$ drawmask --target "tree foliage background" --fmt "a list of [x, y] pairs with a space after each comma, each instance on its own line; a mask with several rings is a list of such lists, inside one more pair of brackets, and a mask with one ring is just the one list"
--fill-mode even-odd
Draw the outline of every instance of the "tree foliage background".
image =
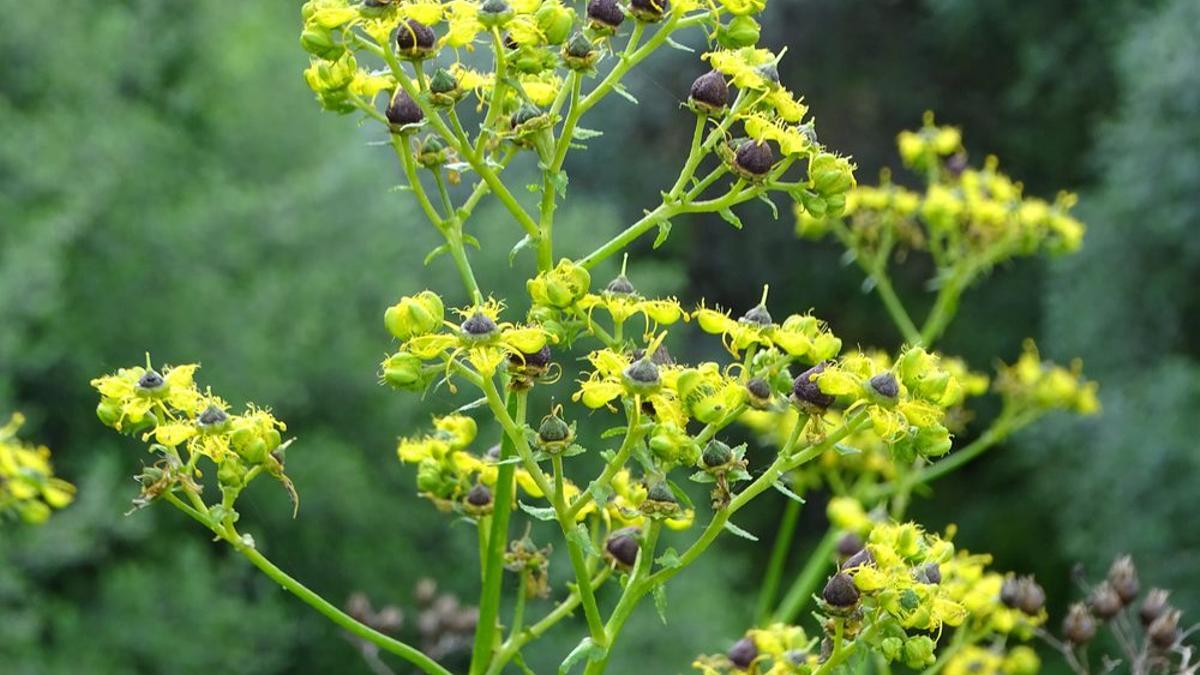
[[[59, 472], [79, 484], [79, 501], [39, 529], [0, 529], [0, 670], [6, 673], [367, 673], [351, 643], [172, 512], [153, 508], [124, 517], [140, 458], [96, 423], [88, 378], [152, 354], [157, 362], [203, 361], [205, 380], [233, 399], [269, 402], [299, 440], [288, 464], [304, 501], [295, 522], [285, 498], [267, 488], [251, 491], [250, 528], [281, 565], [335, 601], [363, 589], [377, 602], [405, 606], [411, 635], [413, 582], [424, 574], [469, 597], [475, 588], [473, 534], [415, 497], [412, 480], [395, 459], [394, 438], [426, 420], [439, 395], [421, 404], [378, 387], [373, 370], [387, 344], [381, 310], [403, 292], [455, 284], [445, 269], [419, 264], [436, 241], [397, 184], [398, 170], [365, 130], [320, 112], [300, 78], [305, 58], [296, 44], [298, 2], [213, 3], [125, 0], [102, 3], [0, 1], [0, 130], [0, 411], [22, 409], [31, 420], [24, 433], [55, 448]], [[1054, 359], [1083, 356], [1089, 376], [1102, 381], [1103, 418], [1040, 427], [976, 462], [917, 505], [917, 517], [933, 528], [957, 521], [966, 547], [995, 551], [999, 567], [1038, 572], [1057, 610], [1066, 604], [1076, 561], [1097, 578], [1115, 552], [1132, 552], [1147, 581], [1176, 588], [1175, 600], [1193, 615], [1200, 610], [1200, 531], [1194, 522], [1200, 459], [1194, 416], [1200, 404], [1200, 239], [1200, 42], [1200, 6], [1194, 0], [1020, 3], [991, 0], [772, 0], [763, 41], [789, 47], [782, 79], [807, 97], [830, 147], [854, 154], [862, 181], [894, 161], [893, 135], [932, 108], [943, 122], [961, 125], [975, 158], [994, 152], [1030, 192], [1047, 196], [1060, 187], [1081, 191], [1081, 213], [1090, 228], [1083, 252], [1060, 263], [1020, 262], [971, 293], [943, 347], [985, 369], [1033, 335]], [[759, 208], [739, 233], [718, 219], [680, 220], [664, 249], [640, 248], [638, 284], [739, 308], [752, 305], [766, 282], [778, 307], [813, 308], [843, 335], [864, 345], [895, 346], [899, 338], [833, 247], [796, 241], [789, 220]], [[642, 105], [608, 100], [597, 113], [607, 134], [573, 164], [563, 244], [584, 250], [592, 227], [615, 229], [638, 215], [682, 159], [692, 124], [678, 106], [700, 65], [694, 56], [671, 51], [631, 83]], [[671, 586], [668, 628], [647, 609], [623, 650], [641, 672], [683, 672], [694, 653], [723, 649], [751, 617], [755, 575], [770, 548], [732, 540]], [[506, 251], [517, 230], [495, 209], [479, 219], [485, 244]], [[520, 295], [502, 255], [477, 266], [484, 285]], [[532, 664], [539, 673], [578, 636], [568, 624]], [[766, 534], [774, 531], [769, 499], [742, 526]], [[812, 508], [794, 552], [801, 558], [816, 534], [820, 508]], [[921, 269], [899, 283], [919, 298]]]

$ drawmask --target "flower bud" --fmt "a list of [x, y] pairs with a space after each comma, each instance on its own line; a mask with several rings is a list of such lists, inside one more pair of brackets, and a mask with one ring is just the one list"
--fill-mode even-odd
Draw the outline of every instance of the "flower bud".
[[1144, 627], [1148, 626], [1157, 618], [1170, 609], [1169, 601], [1169, 592], [1163, 589], [1153, 588], [1148, 592], [1139, 609], [1139, 617]]
[[829, 407], [835, 400], [833, 396], [823, 393], [816, 382], [816, 377], [826, 369], [826, 364], [822, 362], [800, 374], [793, 382], [793, 400], [797, 402], [801, 408], [809, 407], [821, 410]]
[[1070, 607], [1063, 624], [1063, 634], [1070, 643], [1077, 645], [1085, 644], [1093, 638], [1096, 632], [1096, 624], [1084, 603], [1076, 603]]
[[346, 47], [334, 40], [332, 32], [328, 29], [317, 25], [307, 25], [301, 34], [300, 42], [303, 49], [307, 52], [323, 59], [335, 60], [343, 54]]
[[424, 167], [432, 170], [445, 164], [449, 158], [449, 150], [447, 145], [441, 137], [432, 134], [420, 141], [416, 154], [416, 158], [419, 164]]
[[869, 381], [869, 385], [873, 393], [885, 399], [894, 401], [899, 396], [899, 384], [894, 375], [890, 372], [885, 372], [873, 376]]
[[1118, 558], [1113, 562], [1108, 572], [1107, 580], [1123, 605], [1131, 604], [1136, 598], [1139, 590], [1139, 581], [1135, 567], [1130, 556], [1126, 555]]
[[711, 469], [728, 465], [733, 459], [733, 452], [729, 445], [717, 439], [713, 439], [708, 443], [703, 452], [702, 460], [706, 468]]
[[148, 369], [137, 381], [135, 389], [138, 394], [144, 396], [155, 396], [165, 393], [167, 389], [165, 379], [156, 371], [152, 369]]
[[582, 32], [576, 32], [565, 44], [560, 52], [564, 63], [570, 70], [582, 71], [590, 69], [595, 63], [600, 55], [591, 42]]
[[605, 543], [605, 550], [609, 558], [613, 560], [623, 567], [630, 568], [635, 564], [640, 547], [639, 535], [641, 530], [636, 527], [627, 527], [612, 532], [608, 537]]
[[853, 165], [848, 159], [829, 153], [822, 152], [811, 160], [808, 171], [809, 177], [814, 190], [823, 195], [844, 193], [854, 185]]
[[586, 7], [586, 13], [592, 28], [597, 31], [606, 34], [612, 33], [623, 22], [625, 15], [616, 0], [589, 0]]
[[498, 327], [494, 320], [481, 312], [477, 311], [467, 319], [460, 326], [463, 337], [472, 341], [482, 341], [492, 338], [498, 331]]
[[432, 52], [435, 46], [436, 38], [434, 31], [429, 27], [415, 20], [409, 19], [398, 26], [395, 36], [395, 40], [398, 52], [401, 57], [415, 60], [427, 58]]
[[426, 290], [414, 296], [406, 296], [385, 311], [384, 320], [389, 331], [397, 338], [403, 341], [413, 337], [428, 334], [435, 331], [441, 327], [444, 319], [444, 308], [441, 298], [435, 292]]
[[746, 15], [734, 16], [727, 25], [718, 26], [717, 39], [719, 44], [726, 49], [736, 49], [753, 46], [758, 43], [761, 31], [760, 25], [753, 17]]
[[935, 644], [929, 636], [921, 635], [906, 640], [904, 646], [905, 664], [914, 669], [920, 669], [932, 665], [936, 660], [934, 654]]
[[572, 306], [587, 294], [590, 286], [590, 275], [585, 268], [568, 260], [564, 259], [553, 269], [542, 273], [526, 282], [527, 290], [535, 305], [564, 309]]
[[665, 14], [670, 8], [670, 4], [669, 0], [630, 0], [630, 12], [640, 21], [650, 23], [654, 23], [662, 20]]
[[833, 608], [846, 609], [854, 606], [859, 602], [860, 594], [851, 577], [847, 573], [839, 572], [829, 579], [822, 592], [822, 599]]
[[386, 117], [393, 133], [400, 133], [405, 127], [421, 123], [424, 119], [424, 114], [415, 100], [402, 89], [397, 89], [385, 112]]
[[726, 656], [735, 667], [745, 670], [749, 669], [758, 656], [758, 650], [754, 640], [748, 637], [744, 637], [733, 644], [727, 651]]
[[1123, 604], [1121, 599], [1110, 582], [1105, 581], [1094, 588], [1088, 598], [1088, 605], [1092, 613], [1102, 620], [1106, 621], [1112, 619], [1121, 611]]
[[702, 114], [717, 114], [723, 111], [728, 103], [729, 89], [724, 77], [720, 72], [713, 70], [698, 77], [691, 85], [689, 99], [693, 109]]
[[382, 363], [382, 380], [389, 385], [401, 390], [418, 391], [424, 388], [426, 378], [422, 372], [423, 363], [421, 359], [415, 355], [408, 352], [401, 351], [390, 356]]
[[107, 398], [102, 398], [100, 402], [97, 406], [96, 413], [98, 418], [105, 426], [114, 427], [121, 418], [122, 414], [120, 402]]
[[769, 143], [762, 141], [748, 140], [742, 142], [735, 151], [733, 164], [736, 171], [745, 178], [752, 180], [764, 178], [771, 169], [775, 161], [774, 154]]
[[769, 408], [771, 404], [773, 396], [773, 392], [768, 382], [762, 378], [753, 378], [746, 383], [746, 387], [749, 402], [752, 408], [759, 410], [763, 410]]
[[502, 26], [508, 22], [514, 14], [512, 8], [506, 0], [484, 0], [478, 11], [477, 18], [480, 23], [485, 27], [490, 28]]
[[575, 16], [574, 10], [557, 3], [546, 2], [537, 12], [536, 16], [538, 27], [549, 45], [561, 45], [567, 39], [574, 24]]
[[218, 482], [222, 487], [235, 489], [243, 487], [246, 473], [246, 468], [240, 462], [235, 459], [226, 459], [219, 464], [217, 474]]
[[442, 107], [449, 107], [461, 100], [466, 93], [461, 87], [458, 78], [446, 68], [438, 68], [431, 77], [429, 83], [430, 98], [433, 104]]
[[836, 545], [837, 556], [843, 559], [847, 559], [864, 550], [864, 543], [861, 537], [855, 533], [850, 532], [843, 535], [838, 541]]
[[1147, 626], [1147, 634], [1154, 646], [1165, 650], [1175, 645], [1181, 639], [1181, 632], [1179, 628], [1179, 623], [1181, 616], [1181, 611], [1177, 609], [1168, 609]]

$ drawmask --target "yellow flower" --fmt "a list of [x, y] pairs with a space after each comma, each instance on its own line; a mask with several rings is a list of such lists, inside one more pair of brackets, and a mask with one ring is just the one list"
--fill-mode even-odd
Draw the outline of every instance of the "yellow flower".
[[1021, 356], [1014, 364], [1001, 366], [994, 386], [1005, 398], [1013, 404], [1028, 408], [1061, 409], [1084, 415], [1099, 413], [1100, 406], [1097, 394], [1098, 384], [1085, 379], [1082, 374], [1082, 363], [1076, 359], [1069, 368], [1042, 361], [1035, 343], [1031, 340], [1025, 340]]
[[199, 365], [187, 364], [182, 366], [166, 367], [161, 374], [149, 367], [120, 368], [116, 373], [93, 379], [90, 384], [101, 394], [101, 402], [97, 409], [97, 413], [103, 423], [119, 431], [131, 426], [136, 428], [147, 423], [152, 424], [156, 421], [153, 412], [161, 413], [163, 418], [172, 418], [177, 411], [187, 417], [193, 416], [199, 412], [205, 397], [195, 388], [194, 374]]
[[24, 416], [15, 413], [6, 425], [0, 428], [0, 517], [12, 512], [28, 523], [39, 523], [48, 518], [52, 510], [66, 507], [74, 498], [75, 488], [72, 484], [55, 476], [50, 460], [50, 450], [46, 447], [27, 444], [16, 439], [17, 431], [24, 421]]
[[702, 58], [708, 60], [713, 69], [731, 77], [734, 85], [740, 88], [764, 91], [772, 88], [775, 84], [765, 77], [760, 69], [764, 66], [773, 65], [776, 61], [776, 56], [768, 50], [746, 47], [734, 50], [720, 50], [704, 54]]

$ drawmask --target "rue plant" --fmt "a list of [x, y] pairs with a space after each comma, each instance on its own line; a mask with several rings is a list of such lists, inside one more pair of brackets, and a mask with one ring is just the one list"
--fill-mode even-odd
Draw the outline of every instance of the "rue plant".
[[[479, 590], [468, 668], [471, 675], [530, 670], [523, 655], [549, 630], [581, 631], [576, 648], [560, 656], [560, 671], [605, 672], [632, 612], [649, 597], [667, 620], [667, 587], [726, 533], [756, 541], [734, 518], [753, 500], [782, 511], [753, 626], [726, 651], [695, 658], [701, 672], [832, 673], [901, 664], [926, 672], [979, 672], [963, 656], [985, 654], [993, 672], [1026, 673], [1038, 670], [1036, 654], [1018, 643], [1042, 630], [1044, 593], [1034, 580], [990, 570], [988, 556], [955, 549], [952, 530], [938, 535], [904, 519], [912, 495], [1055, 409], [1090, 415], [1098, 409], [1095, 387], [1072, 366], [1045, 363], [1032, 343], [993, 379], [934, 349], [965, 292], [996, 264], [1037, 252], [1065, 253], [1079, 247], [1084, 227], [1069, 214], [1074, 198], [1063, 193], [1053, 203], [1026, 196], [990, 157], [980, 169], [969, 167], [958, 130], [927, 123], [898, 139], [903, 160], [926, 182], [923, 190], [911, 191], [883, 176], [879, 186], [857, 186], [852, 161], [822, 144], [804, 101], [779, 81], [779, 54], [756, 46], [764, 0], [593, 0], [578, 6], [554, 0], [314, 0], [303, 5], [301, 44], [312, 59], [303, 76], [325, 110], [360, 116], [392, 147], [408, 190], [443, 241], [424, 261], [449, 260], [462, 282], [464, 303], [450, 307], [455, 291], [413, 288], [381, 313], [395, 344], [378, 370], [382, 383], [415, 395], [437, 387], [459, 399], [425, 429], [404, 431], [396, 452], [433, 508], [476, 524]], [[163, 500], [189, 515], [290, 591], [376, 651], [394, 654], [427, 673], [450, 672], [429, 654], [383, 632], [392, 627], [359, 599], [347, 614], [276, 567], [239, 528], [238, 496], [257, 477], [277, 480], [298, 507], [298, 493], [285, 472], [286, 426], [262, 406], [238, 410], [194, 380], [196, 365], [156, 366], [150, 362], [95, 379], [102, 422], [147, 444], [154, 461], [142, 471], [136, 507]], [[792, 203], [800, 235], [838, 237], [898, 326], [904, 345], [893, 351], [850, 349], [816, 316], [769, 308], [766, 288], [758, 305], [736, 311], [639, 293], [635, 261], [612, 280], [594, 280], [592, 270], [650, 232], [656, 248], [691, 214], [714, 213], [741, 229], [747, 202]], [[568, 158], [604, 132], [583, 125], [595, 105], [614, 94], [637, 104], [623, 84], [627, 75], [663, 46], [689, 50], [681, 41], [705, 46], [691, 63], [696, 77], [677, 115], [695, 125], [680, 171], [640, 219], [583, 255], [565, 256], [555, 246], [556, 215], [569, 192]], [[934, 261], [932, 311], [918, 323], [889, 281], [889, 266], [921, 252]], [[513, 273], [526, 276], [527, 297], [498, 299], [479, 283], [470, 262], [507, 236]], [[802, 502], [810, 494], [828, 494], [829, 531], [793, 572], [791, 540]], [[959, 448], [971, 401], [990, 392], [1001, 400], [1001, 412], [984, 432]], [[691, 324], [720, 341], [726, 358], [698, 363], [684, 355], [678, 335]], [[488, 224], [488, 246], [481, 246], [476, 209], [485, 198], [497, 201], [507, 218]], [[730, 440], [748, 429], [763, 441], [752, 463], [746, 447]], [[582, 434], [576, 422], [589, 414], [608, 422], [602, 434]], [[664, 528], [688, 533], [680, 551], [659, 543]], [[569, 571], [549, 570], [551, 547], [566, 550]], [[555, 541], [533, 541], [532, 522], [550, 522]], [[553, 606], [535, 618], [526, 600], [553, 596]], [[512, 175], [538, 175], [531, 201]], [[709, 498], [695, 504], [687, 483], [699, 483]], [[580, 361], [586, 364], [578, 382], [561, 377]]]

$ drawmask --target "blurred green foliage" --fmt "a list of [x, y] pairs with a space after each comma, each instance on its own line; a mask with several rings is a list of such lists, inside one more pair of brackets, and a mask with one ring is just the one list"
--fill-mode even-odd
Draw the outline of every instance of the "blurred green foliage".
[[[131, 446], [100, 432], [88, 378], [152, 354], [157, 362], [203, 361], [202, 380], [235, 401], [269, 403], [299, 439], [288, 464], [303, 497], [300, 519], [292, 521], [287, 498], [270, 485], [250, 491], [246, 525], [276, 562], [337, 603], [357, 589], [407, 610], [406, 637], [415, 635], [411, 585], [424, 574], [468, 598], [475, 588], [473, 534], [414, 497], [412, 479], [395, 460], [393, 443], [448, 397], [437, 390], [422, 405], [377, 386], [373, 372], [387, 345], [380, 311], [400, 294], [426, 287], [457, 288], [446, 266], [421, 267], [420, 258], [438, 242], [397, 184], [398, 170], [378, 137], [319, 111], [299, 76], [305, 60], [295, 43], [298, 3], [82, 2], [28, 3], [0, 0], [6, 24], [0, 47], [0, 306], [0, 410], [22, 409], [30, 419], [26, 434], [55, 448], [60, 473], [80, 484], [78, 502], [40, 529], [0, 529], [0, 663], [5, 673], [200, 673], [369, 672], [349, 641], [173, 512], [154, 508], [123, 517], [139, 460]], [[1037, 195], [1065, 187], [1082, 191], [1081, 214], [1091, 227], [1083, 253], [1055, 266], [1023, 261], [971, 293], [944, 346], [982, 368], [1016, 354], [1023, 336], [1037, 335], [1048, 357], [1082, 356], [1101, 386], [1106, 415], [1097, 422], [1050, 425], [982, 459], [918, 504], [918, 516], [934, 528], [958, 521], [967, 547], [996, 551], [999, 566], [1037, 572], [1061, 608], [1077, 559], [1095, 579], [1116, 551], [1133, 552], [1148, 582], [1174, 586], [1183, 608], [1200, 608], [1200, 534], [1190, 527], [1198, 465], [1193, 419], [1200, 397], [1198, 298], [1200, 203], [1200, 51], [1194, 38], [1200, 10], [1193, 1], [1062, 3], [774, 0], [763, 40], [790, 48], [782, 79], [807, 96], [829, 146], [855, 155], [864, 180], [895, 160], [892, 138], [928, 108], [963, 128], [973, 153], [993, 153]], [[641, 286], [747, 308], [769, 282], [773, 306], [814, 309], [853, 343], [894, 347], [899, 337], [831, 246], [802, 244], [763, 207], [754, 206], [743, 233], [717, 219], [680, 221], [663, 250], [639, 244], [635, 277]], [[572, 199], [564, 211], [562, 248], [571, 255], [640, 213], [681, 159], [692, 125], [678, 105], [700, 66], [692, 56], [672, 51], [631, 80], [641, 107], [608, 100], [596, 115], [607, 136], [570, 162]], [[650, 607], [636, 614], [617, 672], [682, 672], [695, 652], [721, 650], [750, 617], [757, 574], [769, 548], [733, 540], [670, 585], [670, 628], [661, 630]], [[481, 285], [514, 298], [522, 293], [503, 258], [478, 263]], [[480, 215], [477, 237], [506, 251], [517, 231], [498, 209]], [[536, 672], [548, 671], [579, 635], [568, 625], [530, 656]], [[739, 525], [771, 533], [778, 505], [767, 501]], [[923, 294], [916, 270], [899, 283], [911, 297]], [[803, 527], [815, 534], [820, 515], [812, 508]], [[812, 540], [798, 538], [797, 559]]]

